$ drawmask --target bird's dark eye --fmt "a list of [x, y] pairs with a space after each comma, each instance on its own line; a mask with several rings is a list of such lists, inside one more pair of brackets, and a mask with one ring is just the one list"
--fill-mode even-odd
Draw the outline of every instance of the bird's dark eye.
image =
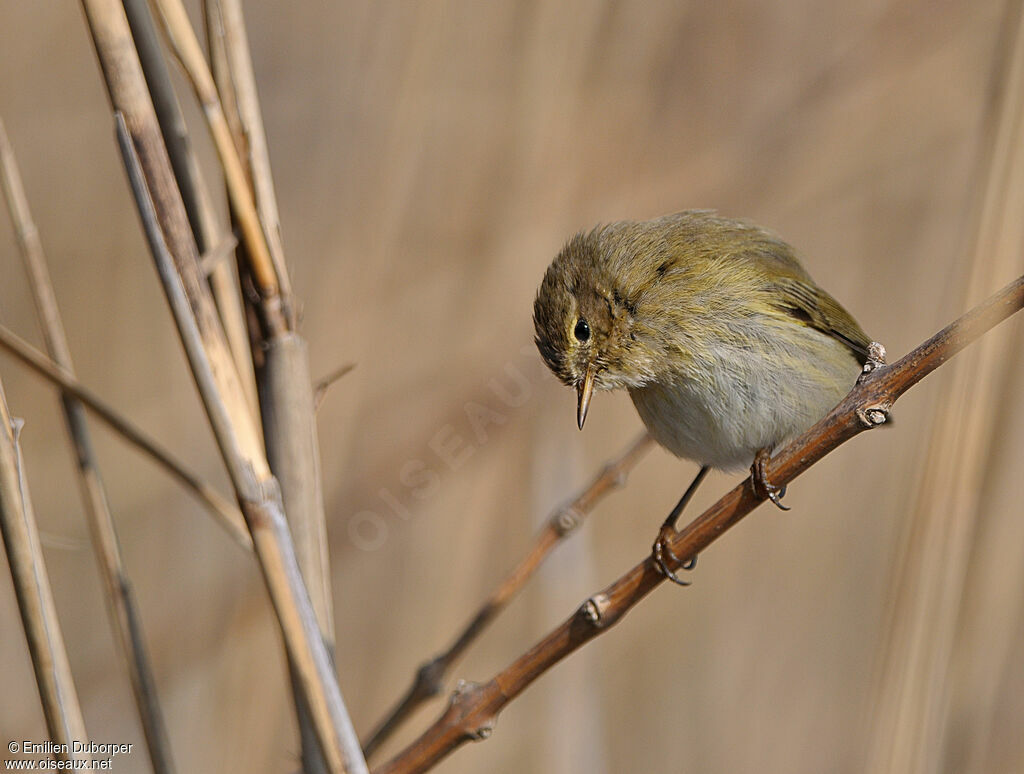
[[591, 333], [590, 328], [586, 320], [581, 318], [577, 322], [574, 329], [574, 335], [577, 340], [581, 342], [587, 341], [590, 337]]

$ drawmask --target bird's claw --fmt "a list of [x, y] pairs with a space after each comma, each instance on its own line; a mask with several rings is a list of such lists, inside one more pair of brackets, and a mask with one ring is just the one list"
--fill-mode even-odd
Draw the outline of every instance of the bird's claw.
[[755, 456], [751, 469], [751, 484], [754, 495], [762, 499], [768, 499], [780, 509], [785, 511], [792, 510], [789, 506], [784, 505], [781, 501], [786, 492], [786, 486], [779, 487], [771, 483], [767, 477], [766, 468], [767, 461], [771, 458], [767, 450], [761, 449]]
[[688, 586], [692, 584], [679, 578], [668, 566], [666, 557], [674, 564], [687, 571], [692, 570], [696, 564], [696, 556], [691, 557], [685, 561], [680, 561], [678, 557], [674, 554], [669, 546], [668, 539], [676, 531], [670, 527], [663, 527], [658, 536], [652, 548], [652, 557], [655, 564], [664, 576], [679, 586]]

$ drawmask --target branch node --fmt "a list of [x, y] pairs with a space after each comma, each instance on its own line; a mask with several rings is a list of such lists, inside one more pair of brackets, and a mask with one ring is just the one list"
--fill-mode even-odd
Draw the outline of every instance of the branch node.
[[579, 527], [585, 518], [585, 515], [571, 505], [567, 505], [560, 508], [552, 515], [550, 523], [557, 536], [560, 538], [567, 535]]
[[[458, 716], [461, 720], [469, 717], [467, 710], [471, 710], [476, 703], [478, 694], [483, 693], [483, 686], [475, 682], [463, 680], [459, 680], [452, 694], [447, 714]], [[490, 738], [496, 724], [496, 717], [491, 713], [478, 725], [472, 728], [463, 728], [462, 732], [465, 738], [470, 741], [482, 741]]]
[[609, 477], [611, 486], [618, 488], [623, 487], [626, 483], [628, 476], [627, 472], [622, 465], [617, 463], [609, 463], [605, 465], [601, 472], [601, 477]]
[[417, 671], [416, 682], [416, 692], [425, 698], [429, 698], [440, 694], [443, 688], [443, 678], [446, 666], [442, 657], [437, 657], [421, 665]]
[[474, 733], [471, 734], [471, 739], [475, 741], [482, 741], [488, 739], [493, 732], [495, 723], [493, 718], [476, 729]]
[[869, 429], [876, 427], [883, 424], [888, 420], [889, 414], [889, 407], [886, 405], [875, 405], [856, 409], [856, 414], [858, 419], [862, 425]]
[[604, 620], [604, 615], [611, 603], [610, 597], [603, 593], [599, 593], [587, 599], [580, 607], [578, 613], [584, 620], [596, 627], [600, 628], [606, 625], [608, 622]]
[[858, 384], [868, 374], [886, 364], [886, 349], [881, 343], [874, 341], [869, 344], [867, 359], [862, 368], [862, 373], [858, 380]]
[[214, 272], [218, 265], [227, 260], [238, 245], [238, 238], [232, 233], [223, 238], [220, 243], [201, 255], [199, 259], [200, 263], [200, 269], [204, 276], [208, 277]]

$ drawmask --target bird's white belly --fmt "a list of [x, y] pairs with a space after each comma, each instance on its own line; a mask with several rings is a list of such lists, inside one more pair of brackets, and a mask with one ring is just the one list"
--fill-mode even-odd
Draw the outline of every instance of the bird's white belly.
[[[827, 413], [854, 385], [859, 370], [852, 356], [808, 359], [794, 365], [792, 357], [771, 358], [740, 349], [715, 351], [715, 361], [702, 372], [680, 375], [668, 382], [656, 382], [630, 390], [631, 397], [642, 420], [657, 442], [676, 455], [721, 469], [739, 469], [749, 466], [759, 448], [772, 449], [785, 440], [807, 429]], [[813, 343], [821, 347], [832, 347], [834, 342], [821, 340]]]

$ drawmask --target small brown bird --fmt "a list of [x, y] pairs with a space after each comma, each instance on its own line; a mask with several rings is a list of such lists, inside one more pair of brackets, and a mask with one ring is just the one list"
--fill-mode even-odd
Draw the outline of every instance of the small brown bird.
[[683, 509], [710, 467], [731, 471], [751, 465], [755, 491], [779, 505], [784, 492], [767, 481], [763, 467], [773, 448], [814, 424], [852, 388], [867, 359], [870, 340], [850, 314], [809, 277], [790, 246], [764, 228], [707, 211], [691, 210], [642, 222], [619, 221], [572, 237], [547, 269], [534, 304], [535, 341], [546, 364], [562, 382], [578, 390], [577, 421], [582, 430], [594, 390], [627, 389], [644, 424], [657, 442], [676, 455], [700, 463], [700, 471], [664, 524], [654, 545], [654, 559], [667, 576], [684, 585], [666, 566], [667, 542]]

